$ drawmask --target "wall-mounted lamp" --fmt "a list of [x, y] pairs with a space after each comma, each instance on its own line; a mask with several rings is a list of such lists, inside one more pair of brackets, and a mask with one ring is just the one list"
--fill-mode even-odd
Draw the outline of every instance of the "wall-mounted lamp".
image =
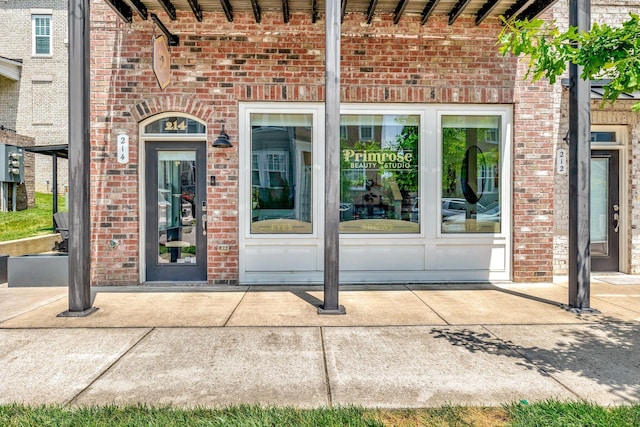
[[570, 145], [569, 131], [567, 131], [565, 136], [566, 137], [562, 138], [564, 142], [568, 145]]
[[232, 145], [229, 139], [229, 135], [225, 132], [224, 124], [223, 123], [221, 131], [217, 139], [213, 142], [212, 146], [215, 148], [230, 148], [233, 146]]

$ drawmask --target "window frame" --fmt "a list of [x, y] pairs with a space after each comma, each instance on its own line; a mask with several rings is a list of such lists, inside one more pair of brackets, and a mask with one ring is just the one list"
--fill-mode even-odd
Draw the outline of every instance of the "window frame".
[[[318, 164], [324, 164], [324, 156], [320, 146], [324, 144], [320, 139], [322, 134], [320, 127], [320, 117], [324, 116], [323, 111], [319, 107], [309, 104], [305, 106], [298, 106], [287, 103], [241, 103], [240, 108], [239, 124], [241, 145], [247, 148], [241, 151], [240, 164], [241, 171], [243, 166], [252, 173], [239, 175], [239, 205], [244, 214], [239, 216], [240, 220], [241, 238], [255, 242], [262, 241], [266, 243], [271, 240], [291, 239], [295, 241], [302, 240], [314, 240], [318, 238], [318, 234], [323, 227], [324, 215], [318, 205], [321, 201], [319, 195], [323, 193], [319, 176]], [[253, 166], [254, 153], [252, 147], [252, 129], [251, 114], [295, 114], [311, 116], [311, 142], [310, 150], [312, 158], [311, 199], [311, 233], [268, 233], [264, 232], [258, 233], [252, 232], [252, 195], [253, 189], [252, 178], [253, 172], [263, 173], [263, 169], [256, 170]], [[262, 161], [266, 162], [267, 154], [288, 155], [290, 154], [276, 149], [264, 151], [258, 159], [258, 167]], [[265, 168], [264, 172], [268, 173]]]
[[[425, 137], [425, 104], [410, 106], [395, 104], [386, 105], [360, 104], [341, 105], [340, 118], [342, 124], [343, 116], [357, 116], [361, 122], [350, 125], [358, 128], [358, 137], [364, 142], [372, 142], [376, 140], [376, 126], [375, 117], [398, 116], [408, 116], [415, 117], [417, 121], [416, 125], [418, 129], [418, 147], [417, 170], [418, 201], [422, 192], [422, 186], [425, 170], [424, 163], [426, 142]], [[352, 240], [363, 239], [380, 239], [385, 240], [390, 238], [399, 239], [423, 239], [425, 235], [424, 227], [421, 221], [404, 220], [394, 219], [398, 221], [404, 221], [417, 224], [417, 231], [394, 232], [384, 231], [379, 232], [347, 231], [340, 231], [340, 237]], [[363, 139], [362, 128], [371, 130], [371, 139]], [[367, 186], [366, 182], [361, 186], [351, 186], [350, 190], [365, 190]], [[384, 130], [380, 136], [380, 149], [385, 149]], [[340, 221], [340, 227], [349, 227], [349, 221]], [[366, 180], [367, 168], [358, 170]], [[379, 126], [383, 129], [389, 125], [382, 121]], [[420, 204], [416, 205], [418, 212], [422, 212]], [[341, 170], [340, 179], [344, 176]], [[355, 175], [357, 170], [351, 169]]]
[[500, 214], [500, 231], [496, 232], [446, 232], [442, 230], [443, 188], [442, 176], [443, 154], [443, 146], [442, 117], [447, 116], [495, 116], [500, 118], [499, 132], [501, 140], [495, 142], [498, 147], [499, 157], [499, 175], [503, 177], [511, 175], [511, 163], [513, 114], [508, 105], [483, 105], [475, 107], [467, 106], [450, 106], [439, 109], [437, 113], [437, 123], [436, 127], [437, 137], [437, 157], [438, 165], [436, 213], [436, 235], [437, 239], [457, 240], [461, 239], [466, 240], [501, 239], [511, 235], [511, 201], [513, 196], [512, 191], [511, 180], [502, 178], [498, 189]]
[[[42, 13], [33, 13], [31, 16], [31, 32], [32, 52], [32, 56], [37, 57], [53, 57], [53, 19], [52, 14]], [[37, 27], [38, 29], [37, 20], [40, 19], [48, 19], [48, 24], [49, 34], [45, 35], [37, 34]], [[37, 53], [37, 42], [38, 38], [48, 38], [48, 53]]]
[[[503, 177], [511, 176], [512, 170], [513, 122], [513, 106], [509, 104], [489, 104], [483, 105], [461, 104], [436, 105], [432, 104], [341, 104], [341, 114], [362, 114], [367, 115], [392, 114], [419, 115], [420, 152], [419, 157], [419, 196], [415, 206], [419, 211], [419, 234], [395, 233], [372, 234], [366, 233], [349, 234], [341, 233], [339, 238], [346, 243], [369, 240], [375, 244], [396, 240], [422, 242], [426, 241], [436, 245], [440, 241], [453, 245], [463, 245], [472, 240], [476, 244], [508, 245], [508, 239], [511, 234], [511, 216], [512, 184], [509, 179], [501, 179], [499, 191], [501, 215], [501, 229], [499, 233], [442, 233], [441, 226], [442, 204], [442, 143], [441, 116], [454, 115], [500, 116], [501, 141], [498, 147], [500, 155], [500, 169], [498, 173]], [[311, 241], [316, 239], [324, 228], [324, 180], [325, 128], [323, 103], [261, 102], [242, 102], [239, 106], [239, 145], [247, 148], [240, 150], [240, 170], [252, 171], [250, 115], [254, 113], [312, 114], [313, 144], [312, 150], [314, 170], [312, 187], [313, 221], [312, 234], [251, 234], [251, 174], [239, 174], [239, 197], [241, 240], [268, 243], [286, 239]]]

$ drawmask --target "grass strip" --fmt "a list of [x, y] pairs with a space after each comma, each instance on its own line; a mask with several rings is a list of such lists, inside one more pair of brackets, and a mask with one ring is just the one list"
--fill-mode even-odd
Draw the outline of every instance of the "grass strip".
[[611, 407], [603, 407], [589, 402], [563, 402], [548, 400], [529, 405], [521, 403], [505, 406], [510, 419], [510, 425], [516, 427], [533, 427], [537, 426], [552, 427], [617, 427], [640, 426], [640, 404]]
[[270, 407], [243, 405], [217, 409], [194, 408], [184, 409], [171, 407], [127, 406], [79, 407], [69, 408], [52, 405], [34, 407], [18, 404], [0, 405], [0, 425], [7, 427], [51, 426], [62, 427], [86, 426], [90, 427], [153, 426], [171, 427], [178, 426], [245, 426], [249, 427], [276, 426], [335, 426], [362, 427], [463, 426], [490, 427], [499, 426], [550, 426], [575, 427], [579, 426], [602, 427], [623, 427], [640, 425], [640, 405], [610, 407], [606, 408], [594, 404], [578, 402], [545, 401], [533, 404], [519, 403], [509, 404], [501, 408], [489, 407], [445, 406], [439, 408], [391, 410], [352, 407], [305, 409]]
[[[51, 194], [43, 193], [35, 193], [35, 207], [20, 211], [0, 212], [0, 241], [5, 241], [14, 240], [41, 235], [53, 233], [53, 198]], [[64, 197], [59, 197], [58, 206], [59, 210], [64, 210]]]

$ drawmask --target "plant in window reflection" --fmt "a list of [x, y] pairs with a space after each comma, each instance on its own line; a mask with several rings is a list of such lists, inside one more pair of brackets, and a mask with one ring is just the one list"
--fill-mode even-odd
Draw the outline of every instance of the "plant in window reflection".
[[252, 208], [255, 209], [259, 209], [261, 205], [260, 200], [259, 190], [257, 187], [253, 187], [252, 190]]
[[[473, 128], [474, 135], [469, 135], [470, 129], [464, 128], [443, 128], [442, 161], [442, 198], [466, 199], [462, 188], [463, 174], [463, 164], [467, 151], [472, 147], [476, 147], [475, 156], [474, 176], [465, 178], [477, 187], [476, 191], [485, 206], [497, 204], [498, 198], [497, 192], [498, 184], [499, 157], [498, 142], [496, 138], [496, 129], [488, 128]], [[494, 180], [491, 189], [488, 183], [489, 179]]]
[[418, 146], [419, 140], [418, 127], [414, 125], [403, 125], [404, 116], [396, 119], [402, 127], [394, 140], [384, 142], [341, 139], [341, 178], [340, 195], [342, 220], [382, 218], [402, 219], [402, 210], [408, 220], [412, 200], [417, 196], [418, 186]]
[[418, 126], [404, 126], [400, 134], [396, 140], [397, 146], [393, 148], [398, 152], [409, 152], [413, 153], [411, 159], [409, 168], [404, 168], [391, 171], [392, 177], [398, 185], [400, 189], [406, 192], [417, 192], [418, 188], [418, 130]]
[[258, 201], [261, 209], [293, 209], [293, 200], [291, 196], [291, 190], [287, 180], [280, 178], [272, 182], [270, 187], [260, 189]]
[[465, 129], [453, 128], [443, 128], [443, 140], [442, 149], [443, 153], [442, 188], [443, 197], [463, 197], [458, 181], [458, 177], [460, 176], [461, 162], [464, 156], [466, 143], [466, 134]]

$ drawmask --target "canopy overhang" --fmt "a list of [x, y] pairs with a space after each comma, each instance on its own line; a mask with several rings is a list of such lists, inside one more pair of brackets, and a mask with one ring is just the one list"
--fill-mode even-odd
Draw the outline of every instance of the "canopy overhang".
[[0, 56], [0, 75], [14, 81], [18, 81], [20, 78], [22, 67], [22, 61], [8, 58]]
[[[477, 26], [488, 17], [503, 16], [506, 20], [516, 16], [520, 19], [530, 19], [540, 14], [558, 0], [341, 0], [341, 15], [343, 19], [346, 13], [362, 14], [365, 23], [371, 23], [375, 15], [392, 14], [395, 24], [399, 23], [402, 17], [408, 15], [420, 15], [423, 26], [431, 15], [448, 15], [449, 26], [453, 24], [460, 15], [473, 15]], [[318, 21], [321, 11], [325, 10], [325, 0], [313, 0], [306, 2], [295, 0], [104, 0], [125, 21], [131, 23], [136, 15], [143, 20], [149, 19], [152, 12], [163, 11], [171, 21], [176, 20], [178, 11], [188, 11], [198, 22], [206, 22], [206, 13], [224, 13], [229, 22], [233, 22], [235, 13], [251, 12], [257, 23], [261, 23], [262, 13], [276, 13], [281, 15], [284, 23], [289, 21], [291, 14], [298, 13], [308, 14], [312, 23]]]

